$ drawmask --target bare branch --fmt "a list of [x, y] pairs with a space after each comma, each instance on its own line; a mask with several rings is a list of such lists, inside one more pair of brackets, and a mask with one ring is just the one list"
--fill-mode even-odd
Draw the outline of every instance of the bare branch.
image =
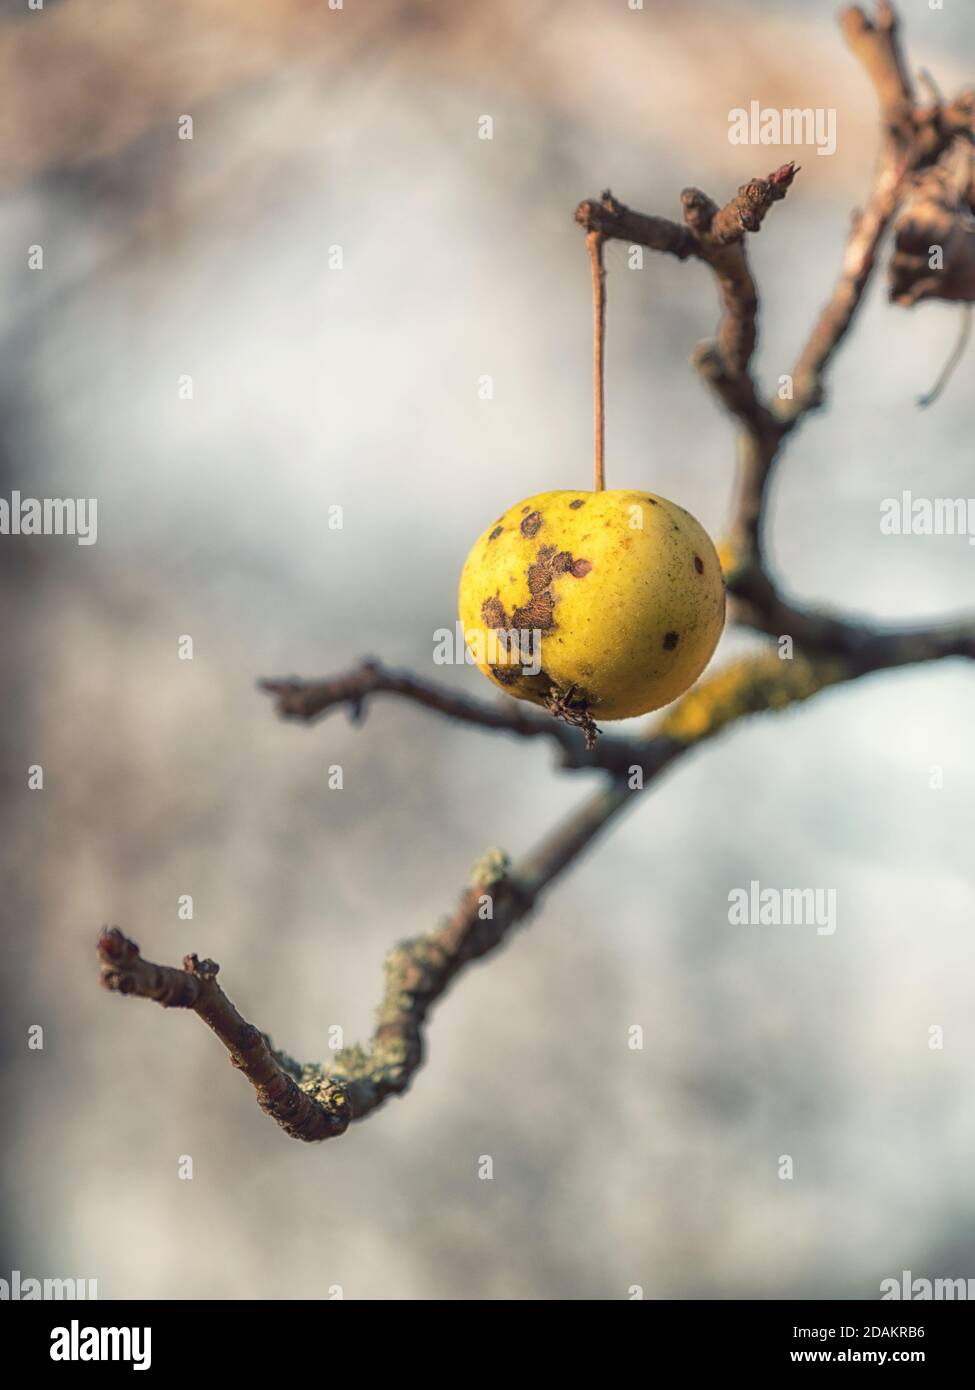
[[506, 858], [496, 851], [481, 861], [454, 914], [436, 931], [399, 944], [386, 957], [384, 992], [369, 1048], [354, 1046], [338, 1051], [328, 1064], [300, 1065], [274, 1049], [269, 1038], [244, 1020], [216, 982], [217, 964], [188, 956], [181, 970], [144, 961], [137, 946], [116, 928], [103, 931], [98, 943], [103, 985], [112, 991], [155, 1000], [165, 1007], [183, 1007], [197, 1013], [227, 1048], [232, 1062], [254, 1086], [260, 1107], [292, 1137], [312, 1142], [342, 1135], [351, 1121], [366, 1118], [390, 1096], [405, 1092], [423, 1060], [423, 1027], [428, 1011], [464, 966], [497, 948], [511, 928], [528, 915], [542, 890], [570, 865], [623, 807], [632, 795], [623, 783], [614, 780], [590, 798], [530, 855], [519, 870], [509, 873]]
[[260, 1107], [290, 1135], [315, 1141], [343, 1133], [349, 1122], [348, 1099], [340, 1086], [325, 1088], [313, 1100], [296, 1082], [293, 1062], [274, 1052], [267, 1038], [244, 1020], [215, 981], [219, 967], [211, 960], [199, 961], [195, 954], [185, 957], [183, 970], [157, 965], [142, 959], [137, 946], [116, 928], [103, 930], [98, 942], [102, 984], [111, 991], [152, 999], [166, 1007], [190, 1009], [205, 1021], [227, 1048], [232, 1062], [254, 1086]]
[[742, 584], [753, 585], [755, 571], [765, 574], [763, 529], [768, 491], [783, 439], [810, 412], [825, 403], [825, 372], [852, 326], [875, 269], [881, 243], [909, 189], [915, 172], [940, 157], [962, 131], [971, 136], [975, 97], [966, 91], [952, 103], [917, 108], [900, 46], [897, 19], [891, 4], [881, 0], [872, 21], [856, 6], [842, 13], [840, 24], [849, 47], [864, 66], [877, 92], [883, 126], [881, 148], [877, 168], [865, 207], [854, 216], [839, 277], [792, 372], [793, 397], [775, 405], [773, 422], [740, 391], [730, 392], [727, 384], [711, 377], [719, 394], [745, 428], [739, 443], [739, 472], [736, 504], [729, 544], [729, 588], [737, 592]]
[[730, 549], [743, 561], [750, 561], [758, 551], [765, 482], [785, 427], [760, 398], [749, 366], [757, 338], [758, 295], [745, 255], [744, 234], [758, 232], [771, 206], [785, 197], [798, 171], [790, 162], [764, 178], [751, 179], [721, 208], [704, 192], [690, 187], [681, 194], [684, 227], [666, 220], [634, 213], [605, 192], [600, 201], [587, 200], [578, 206], [575, 217], [588, 232], [598, 230], [604, 237], [621, 239], [686, 258], [693, 257], [709, 265], [715, 273], [722, 313], [715, 342], [700, 343], [692, 358], [693, 365], [742, 427], [739, 449], [739, 491]]
[[[922, 108], [915, 106], [890, 3], [880, 0], [873, 21], [855, 7], [842, 16], [843, 33], [877, 89], [883, 125], [882, 151], [871, 194], [850, 235], [841, 275], [796, 366], [794, 400], [773, 410], [759, 395], [749, 367], [756, 339], [757, 295], [745, 255], [745, 232], [757, 232], [771, 205], [785, 196], [797, 170], [791, 164], [743, 186], [722, 209], [696, 188], [682, 194], [684, 225], [631, 211], [607, 194], [579, 206], [575, 216], [591, 237], [624, 239], [682, 259], [695, 258], [712, 266], [723, 310], [716, 341], [698, 346], [693, 364], [740, 426], [738, 497], [724, 562], [737, 620], [769, 636], [791, 635], [797, 651], [786, 662], [770, 647], [701, 680], [642, 737], [607, 737], [588, 750], [577, 731], [511, 701], [495, 707], [371, 662], [345, 675], [321, 681], [271, 680], [260, 682], [284, 717], [310, 722], [343, 705], [358, 719], [372, 694], [391, 694], [466, 724], [525, 738], [544, 738], [556, 744], [565, 767], [600, 771], [604, 785], [512, 870], [501, 851], [491, 851], [479, 864], [453, 915], [434, 931], [398, 945], [387, 958], [385, 987], [369, 1047], [347, 1047], [326, 1064], [298, 1064], [243, 1018], [216, 983], [217, 965], [188, 956], [182, 970], [150, 964], [117, 928], [104, 932], [98, 945], [105, 987], [195, 1012], [213, 1030], [256, 1091], [260, 1106], [289, 1134], [308, 1141], [332, 1137], [407, 1089], [423, 1058], [423, 1029], [430, 1009], [464, 966], [496, 949], [534, 907], [539, 897], [620, 813], [680, 757], [752, 714], [800, 703], [833, 686], [895, 667], [954, 657], [975, 660], [975, 619], [899, 630], [884, 628], [789, 603], [779, 592], [765, 566], [761, 540], [770, 479], [781, 445], [801, 418], [823, 401], [823, 374], [854, 320], [875, 265], [880, 242], [917, 173], [940, 161], [953, 140], [973, 136], [975, 93]], [[972, 203], [971, 179], [950, 210], [960, 217]], [[918, 198], [936, 186], [924, 183]]]
[[828, 365], [849, 331], [875, 267], [881, 240], [903, 196], [908, 162], [904, 157], [897, 164], [885, 163], [880, 167], [866, 207], [855, 215], [837, 284], [793, 370], [793, 398], [783, 403], [781, 416], [790, 426], [794, 426], [805, 413], [822, 405], [825, 398], [823, 378]]
[[789, 635], [799, 649], [809, 656], [836, 657], [848, 666], [851, 677], [897, 666], [918, 663], [954, 656], [975, 658], [975, 616], [954, 622], [898, 628], [853, 621], [826, 611], [791, 604], [781, 596], [763, 571], [753, 568], [739, 573], [734, 609], [737, 622], [774, 637]]
[[842, 13], [840, 24], [849, 46], [863, 64], [877, 91], [883, 125], [883, 136], [877, 168], [866, 206], [854, 217], [839, 279], [793, 371], [794, 398], [782, 404], [781, 418], [791, 429], [807, 411], [823, 405], [825, 370], [850, 329], [876, 265], [880, 244], [899, 206], [910, 190], [914, 172], [939, 159], [959, 135], [972, 136], [975, 113], [975, 93], [964, 92], [951, 103], [916, 108], [899, 43], [897, 17], [888, 0], [879, 0], [876, 21], [872, 21], [856, 6]]
[[[927, 299], [970, 303], [975, 301], [975, 220], [972, 215], [975, 191], [975, 156], [970, 145], [958, 142], [939, 162], [925, 171], [919, 178], [894, 227], [894, 249], [889, 268], [889, 293], [891, 301], [907, 308]], [[936, 246], [941, 254], [937, 269], [931, 266], [931, 251]]]
[[757, 295], [744, 252], [743, 241], [746, 232], [757, 233], [772, 204], [784, 198], [798, 169], [789, 163], [766, 177], [750, 180], [722, 209], [697, 188], [684, 189], [681, 198], [685, 227], [664, 219], [632, 212], [605, 191], [600, 201], [586, 200], [576, 209], [576, 220], [591, 234], [594, 230], [606, 238], [621, 239], [685, 259], [691, 256], [711, 266], [716, 276], [723, 314], [718, 332], [717, 348], [727, 372], [737, 376], [746, 372], [755, 344]]
[[423, 1027], [430, 1009], [464, 966], [498, 948], [511, 928], [531, 914], [540, 894], [584, 852], [595, 838], [678, 758], [747, 716], [805, 701], [822, 690], [884, 668], [958, 655], [975, 658], [974, 624], [885, 634], [865, 632], [859, 648], [846, 656], [827, 654], [782, 661], [773, 650], [740, 661], [702, 682], [672, 708], [649, 739], [629, 742], [633, 760], [628, 772], [641, 768], [641, 780], [615, 774], [512, 870], [500, 851], [489, 852], [477, 866], [454, 914], [436, 931], [399, 944], [387, 957], [385, 987], [370, 1045], [344, 1048], [328, 1063], [300, 1064], [273, 1047], [270, 1038], [245, 1021], [217, 983], [218, 965], [188, 955], [181, 970], [144, 961], [137, 946], [115, 928], [103, 932], [97, 944], [106, 988], [197, 1013], [227, 1048], [232, 1062], [254, 1086], [260, 1107], [292, 1137], [312, 1142], [341, 1135], [351, 1121], [366, 1118], [391, 1095], [404, 1093], [423, 1060]]
[[889, 0], [879, 0], [876, 6], [876, 17], [873, 21], [856, 5], [841, 13], [839, 23], [848, 46], [864, 67], [875, 87], [882, 116], [888, 131], [896, 138], [907, 140], [910, 136], [913, 93], [900, 45], [898, 18]]
[[622, 204], [606, 190], [600, 200], [586, 200], [576, 208], [575, 219], [589, 233], [598, 232], [608, 239], [618, 239], [653, 250], [673, 255], [682, 260], [696, 254], [696, 241], [688, 228], [664, 218], [637, 213]]
[[261, 679], [258, 687], [274, 696], [277, 711], [282, 717], [312, 723], [334, 709], [346, 705], [354, 721], [363, 718], [367, 699], [376, 694], [394, 695], [452, 719], [491, 731], [503, 732], [527, 739], [539, 738], [554, 743], [561, 752], [561, 765], [568, 769], [598, 769], [611, 772], [622, 772], [634, 761], [634, 752], [643, 746], [641, 741], [622, 737], [603, 737], [590, 749], [579, 729], [526, 707], [524, 702], [508, 699], [492, 704], [418, 678], [407, 672], [391, 670], [370, 659], [355, 670], [336, 677], [312, 680], [292, 678]]

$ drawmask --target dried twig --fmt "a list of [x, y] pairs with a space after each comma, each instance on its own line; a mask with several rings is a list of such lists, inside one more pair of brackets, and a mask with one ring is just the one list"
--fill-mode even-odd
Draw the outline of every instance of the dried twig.
[[932, 166], [920, 175], [894, 225], [894, 251], [890, 263], [888, 280], [890, 301], [909, 308], [925, 300], [972, 303], [975, 299], [975, 153], [967, 143], [958, 141]]
[[643, 741], [618, 736], [602, 738], [594, 748], [588, 748], [578, 729], [531, 709], [521, 702], [506, 698], [495, 703], [467, 696], [408, 673], [392, 671], [372, 659], [347, 674], [320, 680], [300, 680], [293, 677], [261, 680], [260, 688], [274, 696], [277, 710], [281, 717], [313, 723], [334, 708], [346, 706], [355, 720], [363, 718], [368, 698], [378, 694], [395, 695], [454, 720], [487, 730], [555, 743], [560, 752], [562, 766], [569, 769], [599, 769], [613, 773], [624, 771], [633, 761], [635, 751], [642, 747]]

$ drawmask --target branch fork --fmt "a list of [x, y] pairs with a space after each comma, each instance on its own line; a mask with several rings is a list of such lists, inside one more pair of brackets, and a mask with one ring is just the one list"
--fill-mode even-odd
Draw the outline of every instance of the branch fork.
[[[852, 226], [837, 283], [793, 369], [794, 397], [786, 402], [764, 400], [751, 373], [759, 298], [747, 261], [746, 242], [791, 188], [799, 169], [791, 163], [747, 183], [722, 207], [698, 188], [683, 190], [681, 222], [633, 211], [607, 193], [576, 208], [593, 256], [595, 292], [605, 239], [618, 239], [711, 267], [722, 312], [715, 339], [696, 348], [693, 364], [738, 426], [738, 482], [732, 526], [721, 552], [736, 621], [772, 637], [789, 633], [797, 646], [794, 660], [782, 661], [771, 647], [707, 676], [641, 735], [608, 737], [587, 749], [583, 732], [509, 701], [493, 706], [369, 660], [351, 672], [319, 681], [272, 679], [261, 682], [282, 717], [312, 723], [342, 706], [358, 721], [374, 695], [390, 695], [483, 730], [554, 744], [564, 767], [601, 774], [598, 790], [515, 867], [496, 849], [480, 861], [453, 914], [434, 931], [399, 944], [387, 957], [384, 988], [371, 1043], [338, 1051], [327, 1063], [298, 1064], [241, 1015], [220, 987], [216, 963], [187, 955], [182, 969], [154, 964], [116, 927], [103, 930], [97, 946], [106, 989], [196, 1013], [220, 1039], [235, 1066], [254, 1087], [260, 1107], [291, 1136], [308, 1141], [334, 1137], [407, 1088], [423, 1061], [426, 1016], [464, 966], [498, 948], [533, 909], [540, 895], [673, 763], [747, 716], [800, 703], [835, 685], [905, 665], [954, 657], [975, 660], [975, 619], [912, 629], [882, 629], [787, 601], [769, 571], [763, 545], [769, 483], [783, 443], [806, 416], [823, 404], [825, 372], [857, 316], [885, 234], [902, 205], [891, 271], [894, 302], [911, 304], [930, 297], [971, 301], [975, 284], [971, 237], [972, 179], [959, 173], [958, 144], [974, 139], [975, 91], [920, 106], [914, 98], [892, 5], [882, 0], [870, 16], [853, 6], [839, 20], [845, 40], [875, 86], [880, 111], [881, 151], [870, 194]], [[918, 242], [934, 225], [948, 227], [952, 269], [949, 277], [932, 283], [917, 264]]]

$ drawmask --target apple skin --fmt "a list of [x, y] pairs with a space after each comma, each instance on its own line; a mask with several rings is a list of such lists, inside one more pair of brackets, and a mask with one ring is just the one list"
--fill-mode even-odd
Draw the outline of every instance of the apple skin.
[[[600, 720], [624, 719], [663, 707], [686, 691], [706, 667], [718, 643], [725, 621], [725, 584], [719, 560], [709, 535], [685, 509], [653, 493], [629, 490], [593, 491], [542, 492], [517, 503], [488, 527], [470, 551], [459, 584], [459, 614], [467, 643], [484, 675], [511, 696], [551, 708], [555, 698]], [[498, 640], [503, 632], [524, 634], [524, 648]]]

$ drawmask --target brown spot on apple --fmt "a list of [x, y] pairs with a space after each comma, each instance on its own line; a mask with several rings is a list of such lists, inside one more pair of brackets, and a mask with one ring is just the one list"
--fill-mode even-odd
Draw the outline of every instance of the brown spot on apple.
[[517, 670], [507, 667], [492, 666], [490, 669], [492, 674], [502, 685], [509, 686], [515, 683], [519, 679], [519, 674]]
[[481, 613], [482, 619], [488, 628], [497, 629], [503, 629], [507, 627], [507, 622], [504, 608], [499, 598], [495, 596], [487, 599], [482, 604]]

